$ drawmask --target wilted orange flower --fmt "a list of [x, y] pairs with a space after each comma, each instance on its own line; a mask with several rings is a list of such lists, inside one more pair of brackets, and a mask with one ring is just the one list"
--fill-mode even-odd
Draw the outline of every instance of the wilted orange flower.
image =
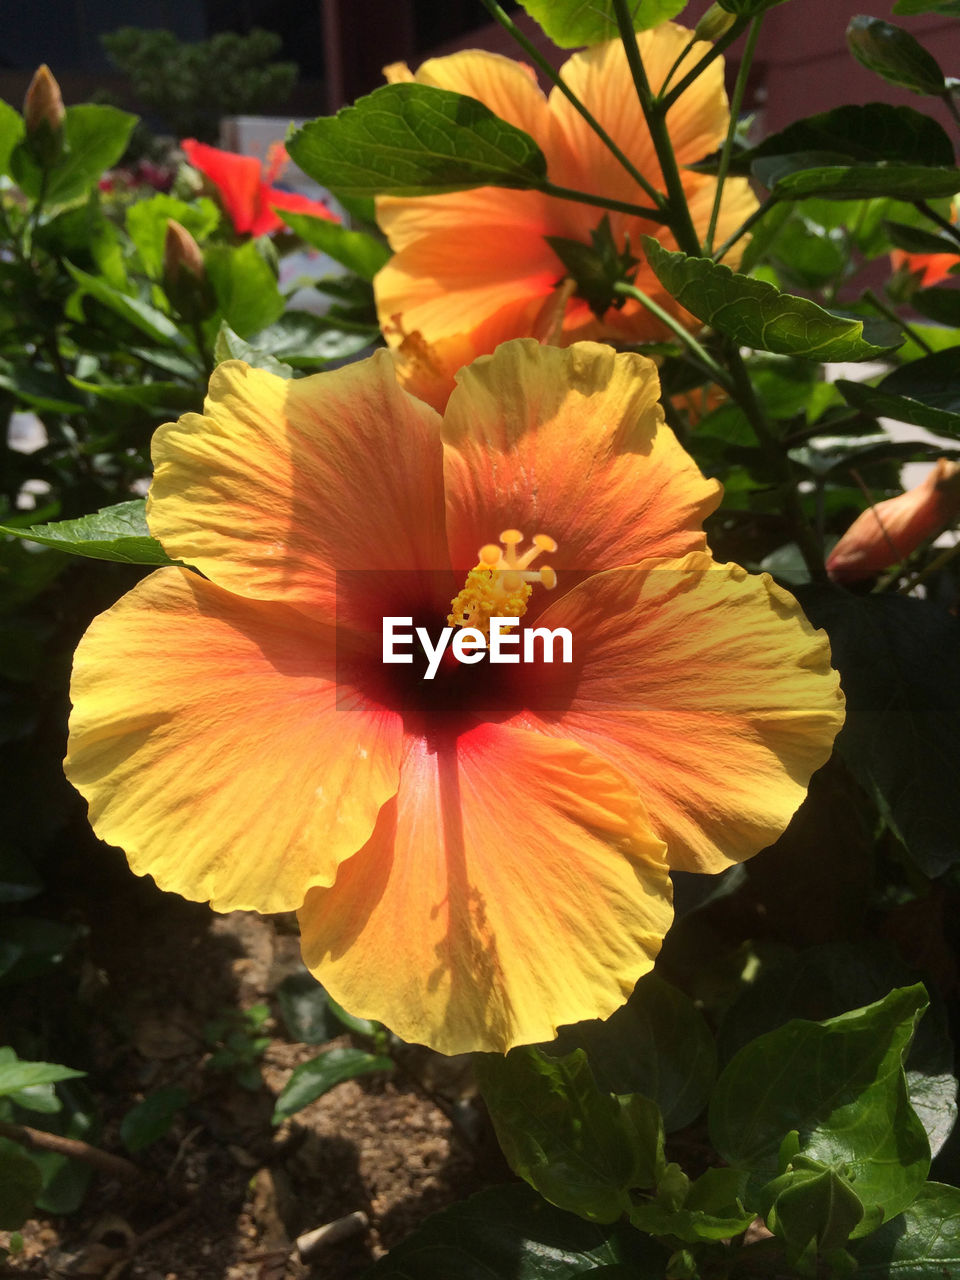
[[[403, 384], [442, 410], [457, 368], [509, 338], [530, 335], [562, 346], [585, 338], [640, 343], [667, 337], [665, 326], [633, 298], [595, 314], [586, 300], [563, 286], [569, 271], [545, 237], [559, 237], [588, 246], [606, 218], [617, 253], [627, 251], [640, 262], [632, 282], [691, 329], [701, 325], [665, 292], [643, 258], [641, 236], [650, 233], [668, 248], [677, 248], [672, 233], [656, 222], [534, 192], [485, 188], [427, 197], [380, 197], [377, 217], [396, 254], [375, 279], [379, 318], [390, 345], [398, 354]], [[410, 79], [477, 98], [498, 115], [532, 135], [547, 158], [549, 179], [559, 185], [650, 208], [650, 199], [556, 88], [545, 98], [530, 67], [492, 52], [468, 51], [424, 62], [414, 77], [402, 63], [385, 70], [390, 80]], [[561, 69], [564, 79], [643, 175], [660, 190], [664, 184], [621, 43], [614, 41], [574, 54]], [[684, 169], [719, 147], [730, 119], [719, 58], [679, 98], [666, 117], [695, 227], [705, 235], [716, 190], [716, 178]], [[637, 36], [651, 87], [657, 91], [693, 33], [668, 22]], [[718, 243], [757, 206], [746, 178], [727, 181], [718, 227]], [[698, 41], [682, 66], [691, 66], [710, 46]], [[736, 250], [726, 260], [736, 265]]]
[[[200, 570], [159, 569], [92, 624], [76, 655], [67, 771], [102, 838], [125, 848], [133, 870], [216, 909], [299, 910], [305, 962], [343, 1006], [447, 1053], [545, 1040], [559, 1024], [610, 1014], [652, 964], [672, 915], [668, 866], [716, 871], [767, 846], [786, 826], [839, 729], [842, 703], [826, 640], [772, 581], [711, 560], [700, 525], [720, 496], [664, 426], [653, 363], [591, 343], [562, 350], [517, 340], [462, 372], [444, 417], [399, 388], [389, 354], [291, 382], [231, 360], [215, 370], [203, 414], [189, 414], [157, 431], [148, 523], [169, 554]], [[443, 664], [429, 682], [421, 666], [383, 663], [383, 618], [409, 618], [435, 636], [450, 615], [480, 617], [514, 593], [524, 644], [532, 626], [572, 629], [574, 662]]]
[[836, 581], [845, 582], [866, 578], [900, 562], [926, 540], [935, 536], [960, 517], [960, 465], [941, 457], [922, 482], [909, 491], [871, 506], [859, 515], [833, 549], [827, 561], [828, 574]]
[[192, 139], [185, 139], [180, 144], [190, 164], [206, 176], [217, 189], [223, 205], [238, 233], [256, 236], [272, 233], [285, 225], [275, 210], [309, 215], [335, 221], [340, 221], [324, 203], [273, 186], [281, 170], [290, 161], [285, 149], [279, 141], [271, 145], [265, 165], [255, 157], [229, 152]]

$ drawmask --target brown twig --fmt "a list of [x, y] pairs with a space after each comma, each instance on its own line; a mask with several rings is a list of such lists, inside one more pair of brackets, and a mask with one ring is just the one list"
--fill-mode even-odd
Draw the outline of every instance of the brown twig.
[[7, 1138], [27, 1148], [52, 1152], [81, 1160], [98, 1168], [111, 1176], [126, 1179], [140, 1179], [141, 1172], [136, 1165], [124, 1158], [107, 1153], [83, 1141], [35, 1129], [29, 1126], [0, 1121], [0, 1137]]

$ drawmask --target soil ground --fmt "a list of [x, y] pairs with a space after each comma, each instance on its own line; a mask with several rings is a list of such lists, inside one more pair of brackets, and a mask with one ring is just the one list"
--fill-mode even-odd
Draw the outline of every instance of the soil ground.
[[[415, 1046], [401, 1046], [394, 1071], [343, 1082], [278, 1127], [270, 1124], [274, 1101], [296, 1066], [332, 1046], [351, 1043], [348, 1035], [322, 1045], [291, 1042], [274, 998], [277, 985], [300, 966], [294, 917], [265, 918], [243, 911], [220, 917], [138, 880], [114, 864], [77, 899], [76, 881], [65, 913], [89, 929], [78, 977], [80, 1000], [35, 989], [16, 998], [43, 1004], [47, 1018], [84, 1020], [78, 1035], [88, 1059], [69, 1063], [86, 1069], [102, 1122], [96, 1145], [104, 1151], [125, 1155], [119, 1123], [134, 1104], [163, 1085], [181, 1086], [192, 1099], [163, 1137], [133, 1157], [143, 1177], [127, 1181], [97, 1172], [80, 1210], [68, 1216], [33, 1220], [23, 1229], [24, 1249], [0, 1267], [0, 1274], [22, 1277], [156, 1280], [353, 1280], [435, 1210], [509, 1176], [475, 1099], [468, 1061], [441, 1057]], [[250, 1089], [229, 1073], [210, 1069], [209, 1022], [261, 1004], [272, 1008], [261, 1034], [269, 1039]], [[370, 1225], [302, 1261], [295, 1244], [299, 1235], [359, 1210]], [[22, 1018], [36, 1011], [21, 1005]]]

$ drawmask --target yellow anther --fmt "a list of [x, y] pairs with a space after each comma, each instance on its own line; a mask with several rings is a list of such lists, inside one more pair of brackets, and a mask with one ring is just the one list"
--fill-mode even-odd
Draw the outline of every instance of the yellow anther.
[[508, 528], [499, 535], [502, 546], [487, 544], [480, 548], [477, 565], [468, 573], [465, 586], [452, 602], [448, 624], [475, 628], [488, 638], [491, 617], [521, 617], [525, 614], [534, 583], [551, 590], [556, 586], [557, 574], [550, 566], [544, 565], [533, 571], [529, 566], [543, 551], [554, 552], [558, 546], [550, 535], [538, 534], [533, 537], [531, 547], [522, 554], [517, 554], [525, 536], [517, 530]]

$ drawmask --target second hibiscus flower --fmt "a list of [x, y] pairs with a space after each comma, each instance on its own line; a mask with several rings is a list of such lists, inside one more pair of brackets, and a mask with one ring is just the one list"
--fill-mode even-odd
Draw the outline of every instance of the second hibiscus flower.
[[[455, 370], [510, 338], [530, 335], [563, 345], [585, 338], [637, 343], [668, 337], [665, 326], [638, 302], [630, 298], [621, 306], [599, 307], [564, 283], [569, 270], [549, 241], [554, 238], [591, 246], [596, 235], [610, 240], [610, 252], [638, 260], [634, 283], [681, 322], [697, 329], [700, 324], [667, 294], [642, 258], [641, 237], [649, 233], [671, 250], [677, 247], [671, 233], [654, 221], [533, 192], [486, 188], [437, 196], [379, 198], [378, 219], [396, 254], [374, 282], [381, 325], [399, 358], [402, 383], [441, 410], [451, 390]], [[532, 135], [546, 156], [550, 180], [558, 185], [648, 207], [649, 197], [557, 88], [545, 98], [530, 67], [497, 54], [469, 51], [427, 61], [414, 76], [402, 64], [386, 69], [389, 80], [409, 79], [476, 98], [502, 118]], [[655, 189], [664, 189], [660, 168], [621, 43], [617, 40], [573, 55], [561, 70], [563, 79]], [[678, 99], [665, 116], [694, 225], [701, 237], [706, 231], [716, 191], [716, 178], [686, 169], [720, 146], [730, 122], [721, 59], [717, 59]], [[692, 38], [690, 30], [667, 22], [637, 37], [651, 87], [656, 92]], [[716, 235], [720, 242], [752, 212], [757, 203], [745, 178], [727, 180]], [[694, 43], [679, 72], [693, 65], [710, 46]], [[736, 266], [736, 251], [725, 259]]]

